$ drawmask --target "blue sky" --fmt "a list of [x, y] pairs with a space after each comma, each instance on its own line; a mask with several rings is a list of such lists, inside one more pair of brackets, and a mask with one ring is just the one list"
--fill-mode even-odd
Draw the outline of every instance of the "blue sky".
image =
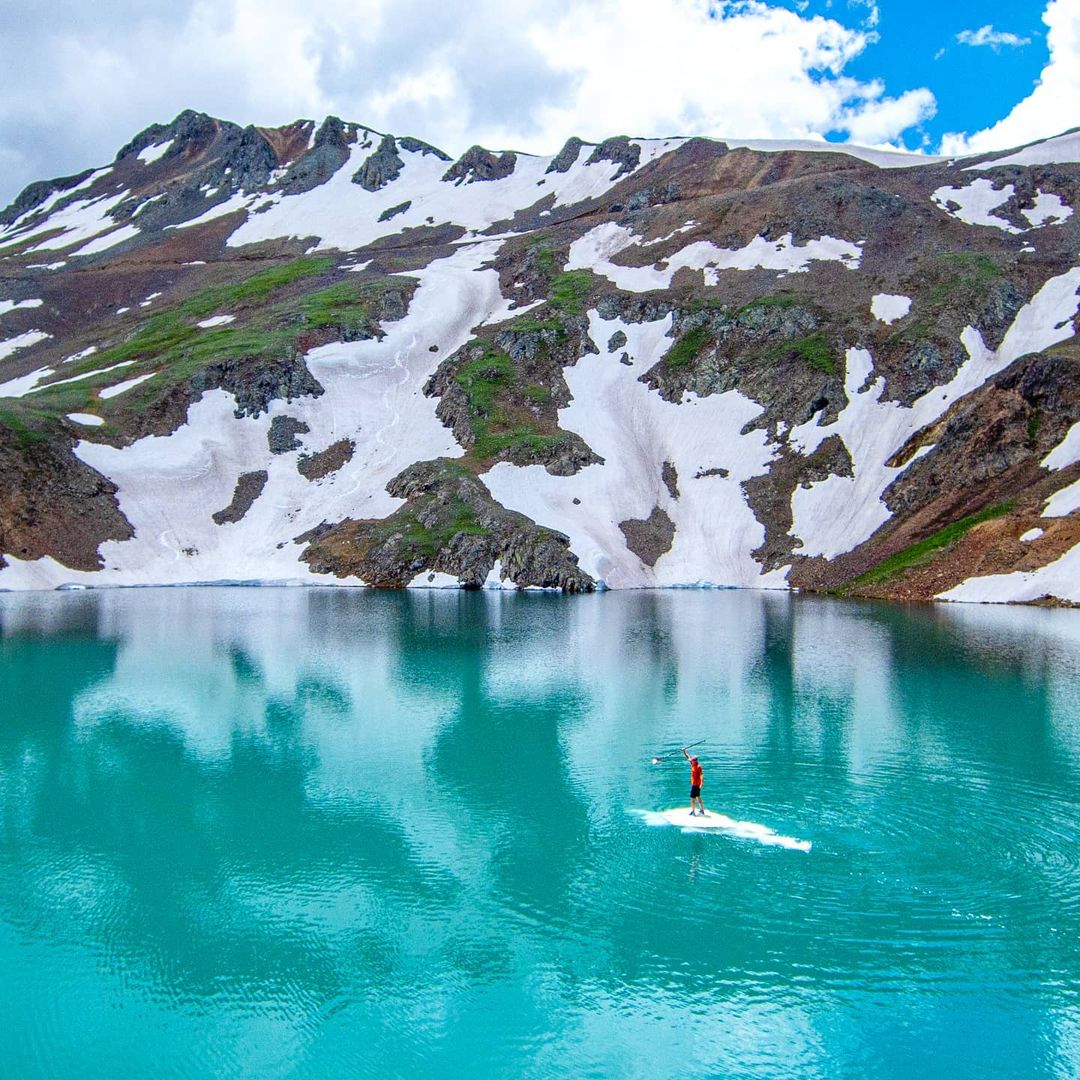
[[[1046, 0], [877, 0], [879, 19], [874, 28], [880, 38], [846, 66], [845, 73], [862, 80], [882, 79], [890, 96], [917, 87], [928, 87], [937, 100], [937, 115], [920, 125], [929, 149], [935, 148], [944, 134], [951, 132], [972, 132], [989, 127], [1006, 116], [1015, 104], [1030, 93], [1048, 61], [1045, 26], [1041, 20]], [[805, 16], [819, 14], [853, 27], [866, 25], [872, 6], [857, 0], [779, 0], [782, 5]], [[974, 46], [958, 43], [957, 36], [966, 30], [976, 31], [985, 25], [1030, 41], [1022, 46]], [[918, 130], [904, 133], [903, 143], [914, 150], [922, 142]]]

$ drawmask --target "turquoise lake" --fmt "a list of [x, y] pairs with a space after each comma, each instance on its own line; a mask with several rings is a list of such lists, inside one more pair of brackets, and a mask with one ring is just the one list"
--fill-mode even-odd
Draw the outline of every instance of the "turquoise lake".
[[[0, 1075], [7, 1077], [386, 1077], [1061, 1078], [1080, 1076], [1080, 612], [1011, 608], [877, 605], [751, 592], [644, 592], [577, 596], [310, 589], [204, 588], [0, 595]], [[734, 836], [651, 825], [645, 813], [688, 805], [688, 769], [680, 757], [652, 765], [653, 756], [700, 738], [707, 809], [812, 842], [809, 854]]]

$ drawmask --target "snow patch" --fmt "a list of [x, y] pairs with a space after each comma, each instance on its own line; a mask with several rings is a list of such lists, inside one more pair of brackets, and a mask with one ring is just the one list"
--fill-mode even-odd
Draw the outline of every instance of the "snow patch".
[[80, 351], [67, 357], [63, 362], [65, 364], [81, 360], [90, 356], [98, 351], [96, 345], [92, 345]]
[[483, 585], [483, 589], [488, 590], [516, 590], [516, 586], [514, 582], [507, 577], [504, 577], [501, 560], [497, 559], [493, 565], [486, 578]]
[[275, 204], [282, 196], [278, 193], [271, 195], [256, 194], [250, 195], [239, 192], [210, 208], [202, 214], [187, 221], [167, 226], [166, 230], [191, 228], [241, 210], [254, 210]]
[[196, 324], [199, 328], [211, 328], [227, 324], [235, 321], [235, 315], [220, 315], [210, 317], [201, 321]]
[[[93, 172], [77, 185], [71, 188], [54, 192], [38, 205], [26, 211], [0, 232], [0, 237], [6, 237], [22, 230], [32, 218], [47, 214], [61, 201], [92, 186], [96, 181], [111, 172], [111, 166]], [[62, 264], [53, 264], [47, 268], [54, 268]]]
[[[619, 165], [609, 161], [586, 164], [593, 147], [583, 146], [574, 164], [564, 173], [546, 171], [553, 158], [518, 154], [513, 173], [499, 180], [458, 184], [445, 183], [442, 179], [449, 165], [434, 155], [397, 148], [404, 166], [398, 178], [373, 193], [352, 182], [351, 178], [375, 148], [357, 143], [343, 166], [326, 182], [312, 190], [294, 195], [275, 196], [267, 211], [251, 215], [227, 240], [230, 247], [285, 237], [318, 237], [314, 250], [352, 250], [409, 228], [452, 223], [476, 234], [553, 194], [556, 206], [566, 206], [600, 196], [614, 184]], [[641, 149], [641, 166], [672, 150], [685, 140], [635, 140]], [[408, 202], [410, 207], [386, 221], [377, 220], [385, 211]]]
[[758, 236], [741, 249], [723, 249], [708, 241], [695, 242], [665, 258], [653, 266], [633, 267], [614, 264], [611, 259], [630, 247], [641, 245], [641, 238], [625, 227], [613, 222], [606, 222], [594, 228], [571, 245], [566, 270], [587, 269], [606, 277], [619, 288], [627, 291], [644, 292], [668, 288], [676, 272], [684, 268], [705, 270], [706, 285], [719, 285], [719, 271], [727, 269], [743, 270], [768, 269], [789, 273], [808, 272], [810, 261], [838, 261], [850, 269], [858, 269], [862, 253], [860, 245], [827, 236], [798, 245], [789, 232], [774, 242]]
[[1062, 201], [1058, 195], [1038, 190], [1035, 198], [1033, 207], [1022, 209], [1022, 214], [1031, 224], [1034, 229], [1049, 224], [1060, 224], [1067, 220], [1073, 213], [1073, 209]]
[[1067, 516], [1080, 508], [1080, 480], [1078, 480], [1053, 494], [1048, 501], [1041, 516], [1045, 518], [1054, 518]]
[[[17, 243], [60, 229], [59, 235], [42, 239], [26, 251], [40, 251], [61, 249], [83, 241], [87, 241], [106, 230], [115, 228], [116, 223], [110, 213], [130, 195], [126, 189], [116, 195], [77, 200], [35, 223], [29, 232], [18, 237]], [[7, 239], [12, 235], [10, 229], [3, 237]]]
[[[0, 384], [0, 398], [21, 398], [35, 388], [40, 381], [47, 378], [54, 373], [54, 368], [44, 367], [25, 375], [14, 378]], [[0, 343], [1, 347], [5, 343]]]
[[848, 143], [832, 143], [824, 140], [802, 139], [797, 140], [735, 139], [721, 139], [730, 149], [744, 148], [764, 153], [778, 153], [794, 151], [841, 154], [862, 160], [884, 169], [909, 168], [948, 161], [946, 157], [933, 156], [894, 150], [866, 147]]
[[1039, 142], [1006, 156], [966, 167], [968, 171], [982, 171], [1005, 166], [1026, 166], [1046, 164], [1061, 164], [1080, 163], [1080, 131], [1075, 131]]
[[877, 294], [872, 298], [871, 307], [871, 314], [880, 321], [888, 325], [906, 316], [911, 311], [912, 299], [908, 296], [889, 294]]
[[[70, 384], [99, 376], [112, 371], [132, 366], [136, 361], [130, 360], [117, 363], [105, 368], [84, 372], [74, 376], [47, 384], [48, 388]], [[47, 387], [40, 387], [41, 390]]]
[[[189, 407], [186, 423], [169, 436], [148, 436], [124, 447], [78, 442], [75, 454], [116, 484], [119, 507], [136, 531], [133, 540], [105, 542], [100, 549], [104, 570], [78, 573], [47, 559], [25, 562], [13, 560], [0, 573], [0, 588], [50, 588], [69, 582], [102, 585], [172, 584], [211, 581], [302, 581], [320, 584], [364, 584], [314, 574], [298, 559], [304, 548], [290, 540], [324, 521], [340, 521], [344, 508], [355, 518], [385, 518], [403, 503], [385, 492], [386, 483], [413, 461], [462, 456], [462, 450], [434, 413], [437, 402], [423, 395], [423, 386], [440, 361], [470, 340], [472, 327], [509, 302], [501, 297], [497, 271], [479, 268], [494, 257], [498, 244], [474, 244], [413, 273], [419, 283], [404, 320], [383, 325], [384, 338], [325, 345], [306, 354], [307, 366], [326, 391], [322, 397], [273, 402], [263, 416], [236, 418], [234, 396], [219, 389], [208, 392]], [[308, 424], [310, 445], [327, 445], [346, 437], [356, 444], [353, 459], [318, 485], [311, 485], [296, 469], [297, 452], [270, 454], [267, 437], [272, 419], [282, 414]], [[230, 505], [238, 476], [259, 469], [269, 473], [265, 489], [241, 521], [223, 526], [214, 523], [211, 514]], [[437, 355], [427, 351], [432, 342], [440, 346]]]
[[1055, 470], [1066, 468], [1080, 461], [1080, 421], [1072, 425], [1062, 441], [1049, 452], [1040, 463], [1045, 468]]
[[105, 421], [100, 417], [93, 414], [81, 413], [76, 413], [67, 414], [67, 419], [79, 424], [92, 427], [102, 426]]
[[1053, 562], [1034, 571], [1017, 571], [1013, 573], [970, 578], [938, 596], [941, 600], [976, 603], [1004, 603], [1027, 602], [1047, 596], [1073, 602], [1080, 602], [1080, 545], [1077, 545]]
[[14, 310], [25, 309], [30, 309], [40, 307], [44, 304], [41, 299], [31, 299], [23, 301], [5, 300], [0, 300], [0, 316]]
[[1021, 230], [1004, 219], [992, 214], [993, 210], [1005, 204], [1014, 196], [1014, 185], [1009, 184], [997, 190], [990, 179], [979, 179], [964, 187], [943, 186], [934, 191], [931, 196], [933, 202], [946, 213], [967, 224], [994, 227], [1010, 233], [1019, 234]]
[[147, 165], [151, 165], [167, 154], [174, 144], [176, 138], [172, 138], [165, 142], [149, 146], [140, 151], [137, 156], [140, 161]]
[[0, 360], [4, 359], [18, 351], [30, 347], [50, 338], [51, 334], [38, 330], [31, 330], [8, 339], [0, 341]]
[[1038, 539], [1044, 535], [1044, 530], [1040, 528], [1033, 528], [1028, 530], [1019, 537], [1020, 542], [1027, 543]]
[[141, 375], [106, 388], [101, 389], [98, 393], [99, 398], [104, 399], [110, 399], [119, 395], [152, 378], [158, 373], [151, 372], [146, 374]]
[[141, 235], [141, 231], [136, 226], [128, 224], [96, 238], [71, 253], [71, 257], [86, 256], [99, 253]]

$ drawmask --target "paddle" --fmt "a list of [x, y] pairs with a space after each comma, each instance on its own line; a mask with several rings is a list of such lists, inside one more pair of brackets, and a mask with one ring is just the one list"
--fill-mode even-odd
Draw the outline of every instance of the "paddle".
[[683, 750], [703, 744], [707, 741], [703, 739], [686, 745], [678, 750], [670, 751], [652, 758], [652, 765], [659, 764], [676, 754], [680, 754]]

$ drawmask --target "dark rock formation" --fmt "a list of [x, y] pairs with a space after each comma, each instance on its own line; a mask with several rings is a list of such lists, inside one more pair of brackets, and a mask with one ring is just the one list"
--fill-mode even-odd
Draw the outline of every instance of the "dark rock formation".
[[661, 479], [671, 498], [675, 499], [679, 499], [678, 478], [678, 474], [675, 465], [669, 461], [664, 461], [662, 466], [661, 475]]
[[591, 591], [596, 583], [579, 569], [567, 538], [495, 503], [484, 485], [457, 462], [443, 459], [411, 465], [386, 487], [390, 495], [407, 500], [406, 505], [384, 520], [347, 520], [315, 530], [296, 539], [308, 545], [302, 556], [316, 573], [359, 578], [376, 587], [401, 587], [426, 570], [456, 575], [466, 587], [480, 588], [499, 560], [504, 578], [511, 580], [520, 588], [532, 585], [572, 592]]
[[405, 202], [398, 204], [383, 211], [379, 216], [377, 220], [381, 223], [391, 220], [392, 218], [408, 211], [412, 205], [411, 200], [406, 200]]
[[635, 170], [640, 162], [641, 149], [639, 145], [631, 142], [627, 136], [617, 136], [605, 140], [595, 148], [593, 152], [587, 160], [586, 164], [596, 164], [603, 161], [608, 161], [620, 166], [614, 175], [617, 179]]
[[323, 184], [347, 162], [351, 151], [350, 136], [345, 124], [337, 117], [329, 116], [321, 124], [315, 135], [311, 149], [292, 165], [278, 183], [279, 188], [292, 195], [311, 190]]
[[397, 153], [397, 145], [393, 136], [385, 135], [382, 139], [377, 149], [367, 157], [353, 176], [352, 182], [371, 192], [375, 192], [398, 178], [404, 167], [404, 163]]
[[546, 171], [548, 173], [567, 173], [578, 159], [582, 148], [585, 144], [580, 138], [570, 137], [557, 155], [553, 158]]
[[36, 438], [21, 444], [8, 427], [0, 420], [0, 565], [5, 565], [4, 553], [27, 561], [49, 556], [73, 570], [98, 570], [104, 565], [97, 548], [106, 540], [128, 540], [135, 534], [118, 507], [116, 485], [71, 454], [75, 439], [63, 431], [52, 432], [50, 438]]
[[275, 455], [301, 449], [301, 443], [296, 439], [297, 435], [309, 433], [310, 429], [307, 424], [295, 418], [283, 415], [273, 417], [268, 433], [268, 441], [270, 452]]
[[219, 525], [238, 522], [242, 519], [262, 492], [268, 479], [268, 472], [264, 470], [242, 473], [238, 478], [229, 507], [211, 514], [213, 521]]
[[655, 506], [648, 519], [629, 519], [618, 524], [625, 537], [627, 546], [645, 565], [653, 567], [662, 555], [671, 549], [675, 535], [675, 525], [665, 511]]
[[445, 181], [459, 184], [502, 179], [512, 174], [516, 165], [516, 154], [508, 152], [497, 155], [478, 146], [473, 146], [462, 155], [441, 178]]
[[234, 415], [256, 417], [268, 409], [270, 402], [277, 400], [291, 401], [304, 396], [319, 397], [325, 390], [311, 374], [300, 355], [285, 359], [254, 358], [225, 361], [209, 365], [199, 370], [188, 382], [195, 395], [219, 387], [233, 394], [237, 403]]
[[452, 158], [441, 150], [419, 139], [409, 136], [398, 139], [398, 144], [402, 150], [412, 153], [420, 153], [425, 156], [430, 154], [443, 161], [450, 162]]
[[297, 470], [309, 481], [317, 481], [337, 471], [352, 459], [356, 444], [350, 439], [344, 438], [333, 443], [324, 450], [311, 454], [300, 454], [297, 463]]

